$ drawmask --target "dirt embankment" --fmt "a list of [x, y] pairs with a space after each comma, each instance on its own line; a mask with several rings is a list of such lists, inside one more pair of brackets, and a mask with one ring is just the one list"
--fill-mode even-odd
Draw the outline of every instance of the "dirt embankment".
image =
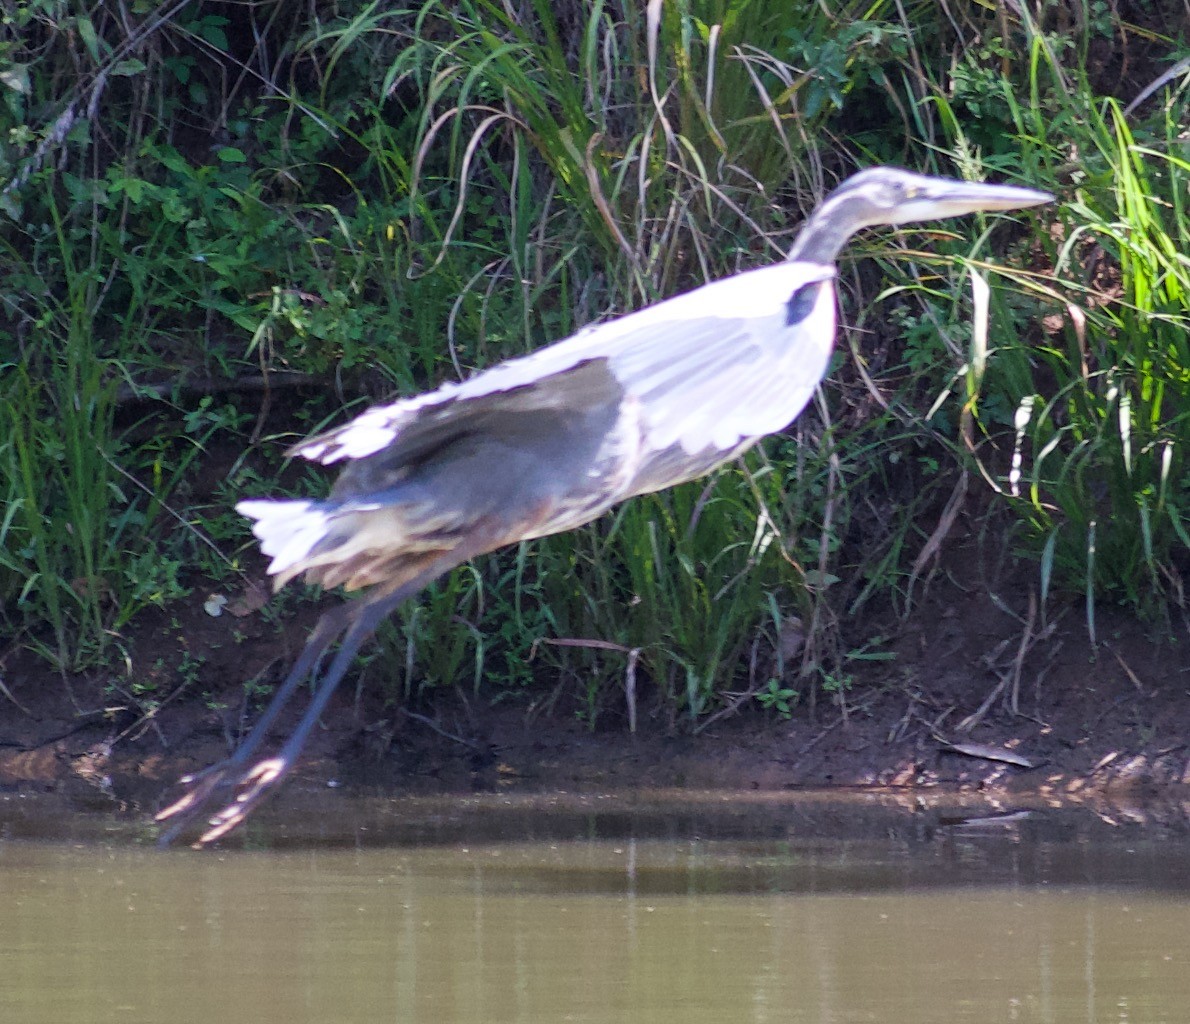
[[[344, 686], [313, 737], [292, 785], [365, 782], [399, 793], [462, 792], [500, 788], [588, 790], [682, 787], [769, 790], [827, 786], [1081, 794], [1190, 783], [1190, 661], [1185, 640], [1174, 640], [1108, 608], [1097, 611], [1098, 647], [1091, 647], [1082, 610], [1073, 606], [1046, 619], [1030, 601], [1028, 581], [983, 582], [964, 590], [951, 576], [933, 584], [909, 620], [887, 625], [895, 660], [870, 665], [845, 695], [845, 705], [820, 694], [814, 714], [802, 703], [786, 721], [756, 709], [720, 720], [696, 735], [669, 733], [644, 713], [634, 736], [612, 708], [591, 732], [557, 701], [551, 714], [532, 714], [523, 707], [487, 707], [448, 696], [423, 715], [386, 708]], [[141, 622], [129, 646], [147, 679], [160, 672], [165, 702], [146, 720], [100, 676], [65, 681], [20, 651], [9, 652], [0, 722], [0, 790], [56, 792], [86, 800], [109, 800], [130, 813], [147, 815], [161, 804], [176, 777], [222, 758], [254, 712], [245, 707], [244, 680], [277, 678], [300, 645], [316, 613], [308, 608], [293, 618], [281, 642], [255, 612], [212, 618], [197, 593], [181, 617]], [[167, 684], [185, 655], [202, 670], [174, 699]], [[164, 649], [164, 636], [175, 636], [182, 649]], [[282, 718], [280, 737], [301, 708]]]

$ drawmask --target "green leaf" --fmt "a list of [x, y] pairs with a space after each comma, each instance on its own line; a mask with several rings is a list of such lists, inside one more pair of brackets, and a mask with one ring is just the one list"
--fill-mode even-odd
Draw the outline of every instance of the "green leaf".
[[22, 94], [29, 95], [30, 89], [28, 66], [24, 64], [10, 64], [0, 71], [0, 84]]
[[132, 58], [115, 63], [110, 72], [112, 76], [132, 77], [145, 71], [147, 66], [143, 61], [135, 58]]
[[220, 50], [226, 52], [229, 47], [228, 39], [223, 27], [227, 22], [226, 18], [212, 17], [203, 21], [199, 27], [200, 36], [210, 44]]
[[99, 65], [100, 59], [99, 40], [92, 21], [88, 16], [84, 15], [76, 19], [79, 33], [94, 63]]

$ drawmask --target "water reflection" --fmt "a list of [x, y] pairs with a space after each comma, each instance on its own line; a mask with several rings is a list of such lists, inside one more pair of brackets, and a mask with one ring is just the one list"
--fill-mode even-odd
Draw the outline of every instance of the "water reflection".
[[[0, 1020], [25, 1024], [121, 1021], [400, 1022], [749, 1022], [1184, 1021], [1190, 1001], [1189, 841], [1180, 835], [1117, 827], [1081, 810], [1060, 816], [1038, 810], [1003, 821], [974, 823], [960, 812], [910, 816], [884, 808], [772, 805], [718, 815], [681, 805], [668, 820], [657, 805], [635, 817], [624, 808], [528, 807], [481, 800], [462, 810], [452, 801], [407, 803], [401, 818], [412, 833], [398, 846], [371, 843], [397, 805], [357, 806], [353, 826], [322, 816], [323, 846], [297, 848], [294, 824], [285, 850], [160, 853], [121, 836], [105, 843], [0, 841]], [[12, 836], [12, 814], [0, 824]]]

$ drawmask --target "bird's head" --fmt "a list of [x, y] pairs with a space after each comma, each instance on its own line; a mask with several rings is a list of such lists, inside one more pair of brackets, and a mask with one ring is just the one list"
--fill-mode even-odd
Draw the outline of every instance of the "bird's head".
[[832, 262], [843, 245], [856, 231], [869, 226], [893, 225], [952, 217], [980, 211], [1000, 211], [1032, 206], [1051, 201], [1053, 197], [1046, 192], [1013, 186], [978, 183], [921, 175], [898, 168], [874, 167], [860, 172], [847, 179], [827, 197], [806, 223], [789, 258], [825, 263]]
[[979, 183], [925, 176], [896, 168], [876, 167], [860, 172], [848, 179], [829, 196], [824, 204], [840, 203], [852, 207], [861, 226], [890, 225], [952, 217], [982, 211], [998, 211], [1022, 208], [1049, 202], [1053, 197], [1045, 192], [1013, 186]]

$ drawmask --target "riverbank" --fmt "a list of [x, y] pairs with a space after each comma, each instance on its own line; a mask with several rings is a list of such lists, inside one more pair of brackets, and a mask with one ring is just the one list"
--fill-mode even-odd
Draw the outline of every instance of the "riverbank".
[[[1190, 781], [1190, 670], [1184, 648], [1129, 616], [1108, 608], [1097, 612], [1098, 645], [1092, 647], [1081, 609], [1073, 605], [1044, 617], [1030, 604], [1028, 580], [1010, 574], [961, 589], [951, 573], [935, 580], [909, 618], [880, 624], [893, 660], [858, 664], [851, 686], [842, 693], [794, 702], [787, 719], [749, 699], [738, 711], [692, 729], [651, 714], [647, 692], [638, 697], [636, 733], [630, 733], [624, 708], [605, 707], [593, 730], [579, 720], [568, 696], [490, 704], [464, 690], [440, 691], [417, 711], [384, 705], [372, 687], [346, 687], [335, 697], [288, 788], [359, 786], [396, 794], [459, 794], [480, 791], [613, 791], [680, 788], [779, 791], [810, 786], [1068, 796], [1183, 784]], [[180, 637], [199, 677], [169, 694], [148, 717], [132, 708], [100, 673], [64, 680], [21, 651], [10, 657], [0, 742], [0, 787], [10, 793], [51, 791], [104, 802], [146, 820], [164, 803], [176, 778], [220, 759], [253, 719], [261, 697], [246, 705], [244, 681], [277, 675], [299, 647], [318, 610], [305, 607], [286, 623], [280, 639], [255, 610], [212, 618], [198, 594], [169, 618], [181, 633], [144, 621], [127, 644], [135, 663], [176, 666], [179, 653], [165, 649]], [[978, 558], [971, 546], [956, 550], [951, 561]], [[282, 718], [279, 739], [300, 707]]]

